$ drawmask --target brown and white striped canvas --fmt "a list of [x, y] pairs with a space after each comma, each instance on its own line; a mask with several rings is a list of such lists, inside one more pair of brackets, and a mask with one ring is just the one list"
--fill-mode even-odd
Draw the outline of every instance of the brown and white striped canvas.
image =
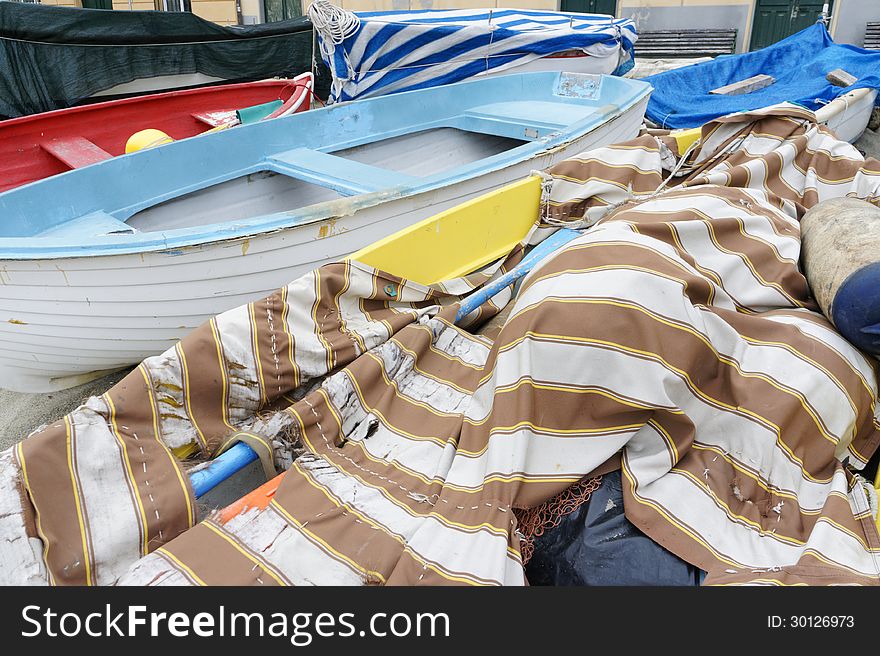
[[[822, 199], [850, 195], [874, 201], [880, 193], [880, 165], [818, 127], [809, 112], [786, 106], [721, 119], [705, 127], [702, 141], [665, 188], [661, 187], [678, 157], [666, 141], [647, 135], [568, 160], [548, 172], [552, 183], [543, 218], [547, 226], [570, 224], [589, 229], [529, 274], [498, 337], [493, 342], [453, 324], [456, 299], [496, 270], [430, 289], [350, 261], [321, 268], [261, 301], [224, 313], [164, 354], [149, 359], [114, 388], [0, 458], [0, 533], [16, 540], [0, 542], [5, 562], [20, 563], [0, 576], [14, 582], [157, 584], [524, 584], [515, 509], [539, 505], [617, 456], [623, 470], [626, 516], [646, 534], [720, 583], [878, 583], [880, 549], [870, 488], [857, 475], [879, 443], [876, 363], [849, 345], [818, 312], [799, 267], [799, 216]], [[197, 523], [187, 478], [168, 448], [195, 441], [210, 456], [240, 433], [278, 454], [300, 439], [306, 452], [292, 463], [268, 509], [248, 511], [224, 525], [216, 518]]]

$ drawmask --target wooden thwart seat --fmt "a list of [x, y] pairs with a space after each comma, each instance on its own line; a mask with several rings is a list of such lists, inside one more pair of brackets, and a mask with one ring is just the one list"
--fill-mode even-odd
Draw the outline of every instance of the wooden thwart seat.
[[80, 168], [112, 158], [111, 154], [105, 151], [92, 142], [82, 137], [70, 137], [61, 139], [54, 139], [40, 144], [43, 149], [72, 169]]
[[236, 118], [235, 109], [229, 109], [227, 110], [220, 110], [204, 112], [195, 112], [190, 115], [196, 120], [211, 127], [215, 127], [227, 123]]
[[137, 230], [107, 213], [102, 211], [97, 211], [51, 227], [38, 234], [41, 237], [65, 238], [86, 235], [98, 236], [134, 234]]
[[271, 156], [269, 160], [278, 171], [308, 182], [333, 189], [344, 195], [352, 195], [379, 191], [400, 185], [414, 183], [417, 179], [407, 175], [315, 150], [304, 148], [297, 148]]

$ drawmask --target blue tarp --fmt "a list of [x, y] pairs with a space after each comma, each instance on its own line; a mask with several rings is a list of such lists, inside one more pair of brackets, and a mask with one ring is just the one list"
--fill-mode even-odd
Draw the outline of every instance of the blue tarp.
[[458, 9], [369, 12], [358, 12], [355, 17], [361, 25], [339, 45], [318, 30], [322, 57], [333, 73], [330, 101], [334, 102], [424, 88], [466, 80], [491, 70], [501, 71], [547, 55], [573, 50], [580, 50], [608, 64], [607, 70], [621, 76], [632, 67], [632, 50], [637, 38], [635, 23], [631, 20], [602, 15], [519, 9]]
[[[696, 127], [726, 114], [756, 109], [785, 101], [793, 102], [815, 110], [846, 91], [861, 87], [880, 88], [880, 52], [834, 43], [823, 24], [818, 23], [762, 50], [738, 55], [722, 56], [710, 61], [643, 78], [654, 86], [646, 114], [649, 119], [665, 128], [685, 128]], [[776, 78], [774, 84], [754, 92], [732, 96], [713, 95], [708, 91], [763, 73]], [[831, 85], [825, 78], [826, 74], [839, 67], [860, 79], [853, 86], [845, 89]]]
[[636, 528], [625, 516], [621, 470], [602, 476], [600, 488], [595, 490], [588, 501], [536, 539], [534, 553], [525, 570], [530, 585], [572, 586], [612, 586], [619, 585], [642, 586], [677, 586], [700, 585], [704, 578], [704, 572], [677, 557]]

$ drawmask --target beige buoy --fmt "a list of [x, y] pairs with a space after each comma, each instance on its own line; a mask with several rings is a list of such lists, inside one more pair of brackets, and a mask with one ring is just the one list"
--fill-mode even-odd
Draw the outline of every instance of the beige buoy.
[[860, 348], [875, 353], [880, 352], [880, 260], [880, 208], [865, 201], [852, 198], [839, 198], [822, 202], [807, 211], [801, 220], [802, 266], [815, 298], [824, 313], [847, 339]]

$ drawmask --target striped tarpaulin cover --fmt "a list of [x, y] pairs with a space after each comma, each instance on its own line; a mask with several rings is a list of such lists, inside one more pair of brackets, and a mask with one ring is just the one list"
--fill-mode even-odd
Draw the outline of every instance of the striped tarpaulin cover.
[[[529, 275], [495, 341], [453, 325], [455, 298], [485, 281], [496, 269], [429, 289], [350, 261], [321, 267], [267, 298], [220, 315], [162, 355], [150, 358], [120, 384], [0, 457], [0, 580], [23, 582], [157, 584], [524, 584], [515, 508], [535, 507], [615, 458], [621, 462], [626, 517], [656, 542], [709, 573], [708, 583], [878, 583], [880, 547], [868, 488], [857, 474], [878, 446], [877, 363], [850, 346], [819, 312], [799, 267], [799, 216], [821, 200], [848, 195], [878, 202], [880, 166], [814, 123], [811, 112], [787, 106], [725, 118], [704, 128], [704, 139], [672, 189], [656, 192], [677, 158], [664, 141], [650, 136], [584, 153], [552, 168], [543, 222], [591, 227]], [[268, 509], [247, 511], [225, 524], [212, 517], [193, 526], [193, 498], [167, 446], [197, 441], [209, 455], [236, 430], [270, 443], [298, 439], [307, 451], [289, 468]], [[519, 259], [520, 247], [501, 268]]]
[[429, 87], [460, 81], [490, 71], [502, 71], [549, 54], [580, 50], [598, 59], [607, 60], [607, 72], [616, 71], [621, 74], [632, 67], [632, 49], [637, 37], [635, 24], [629, 19], [616, 19], [610, 16], [513, 9], [464, 9], [394, 12], [360, 12], [356, 14], [360, 24], [356, 32], [337, 45], [317, 31], [322, 57], [332, 72], [331, 101], [335, 102]]

